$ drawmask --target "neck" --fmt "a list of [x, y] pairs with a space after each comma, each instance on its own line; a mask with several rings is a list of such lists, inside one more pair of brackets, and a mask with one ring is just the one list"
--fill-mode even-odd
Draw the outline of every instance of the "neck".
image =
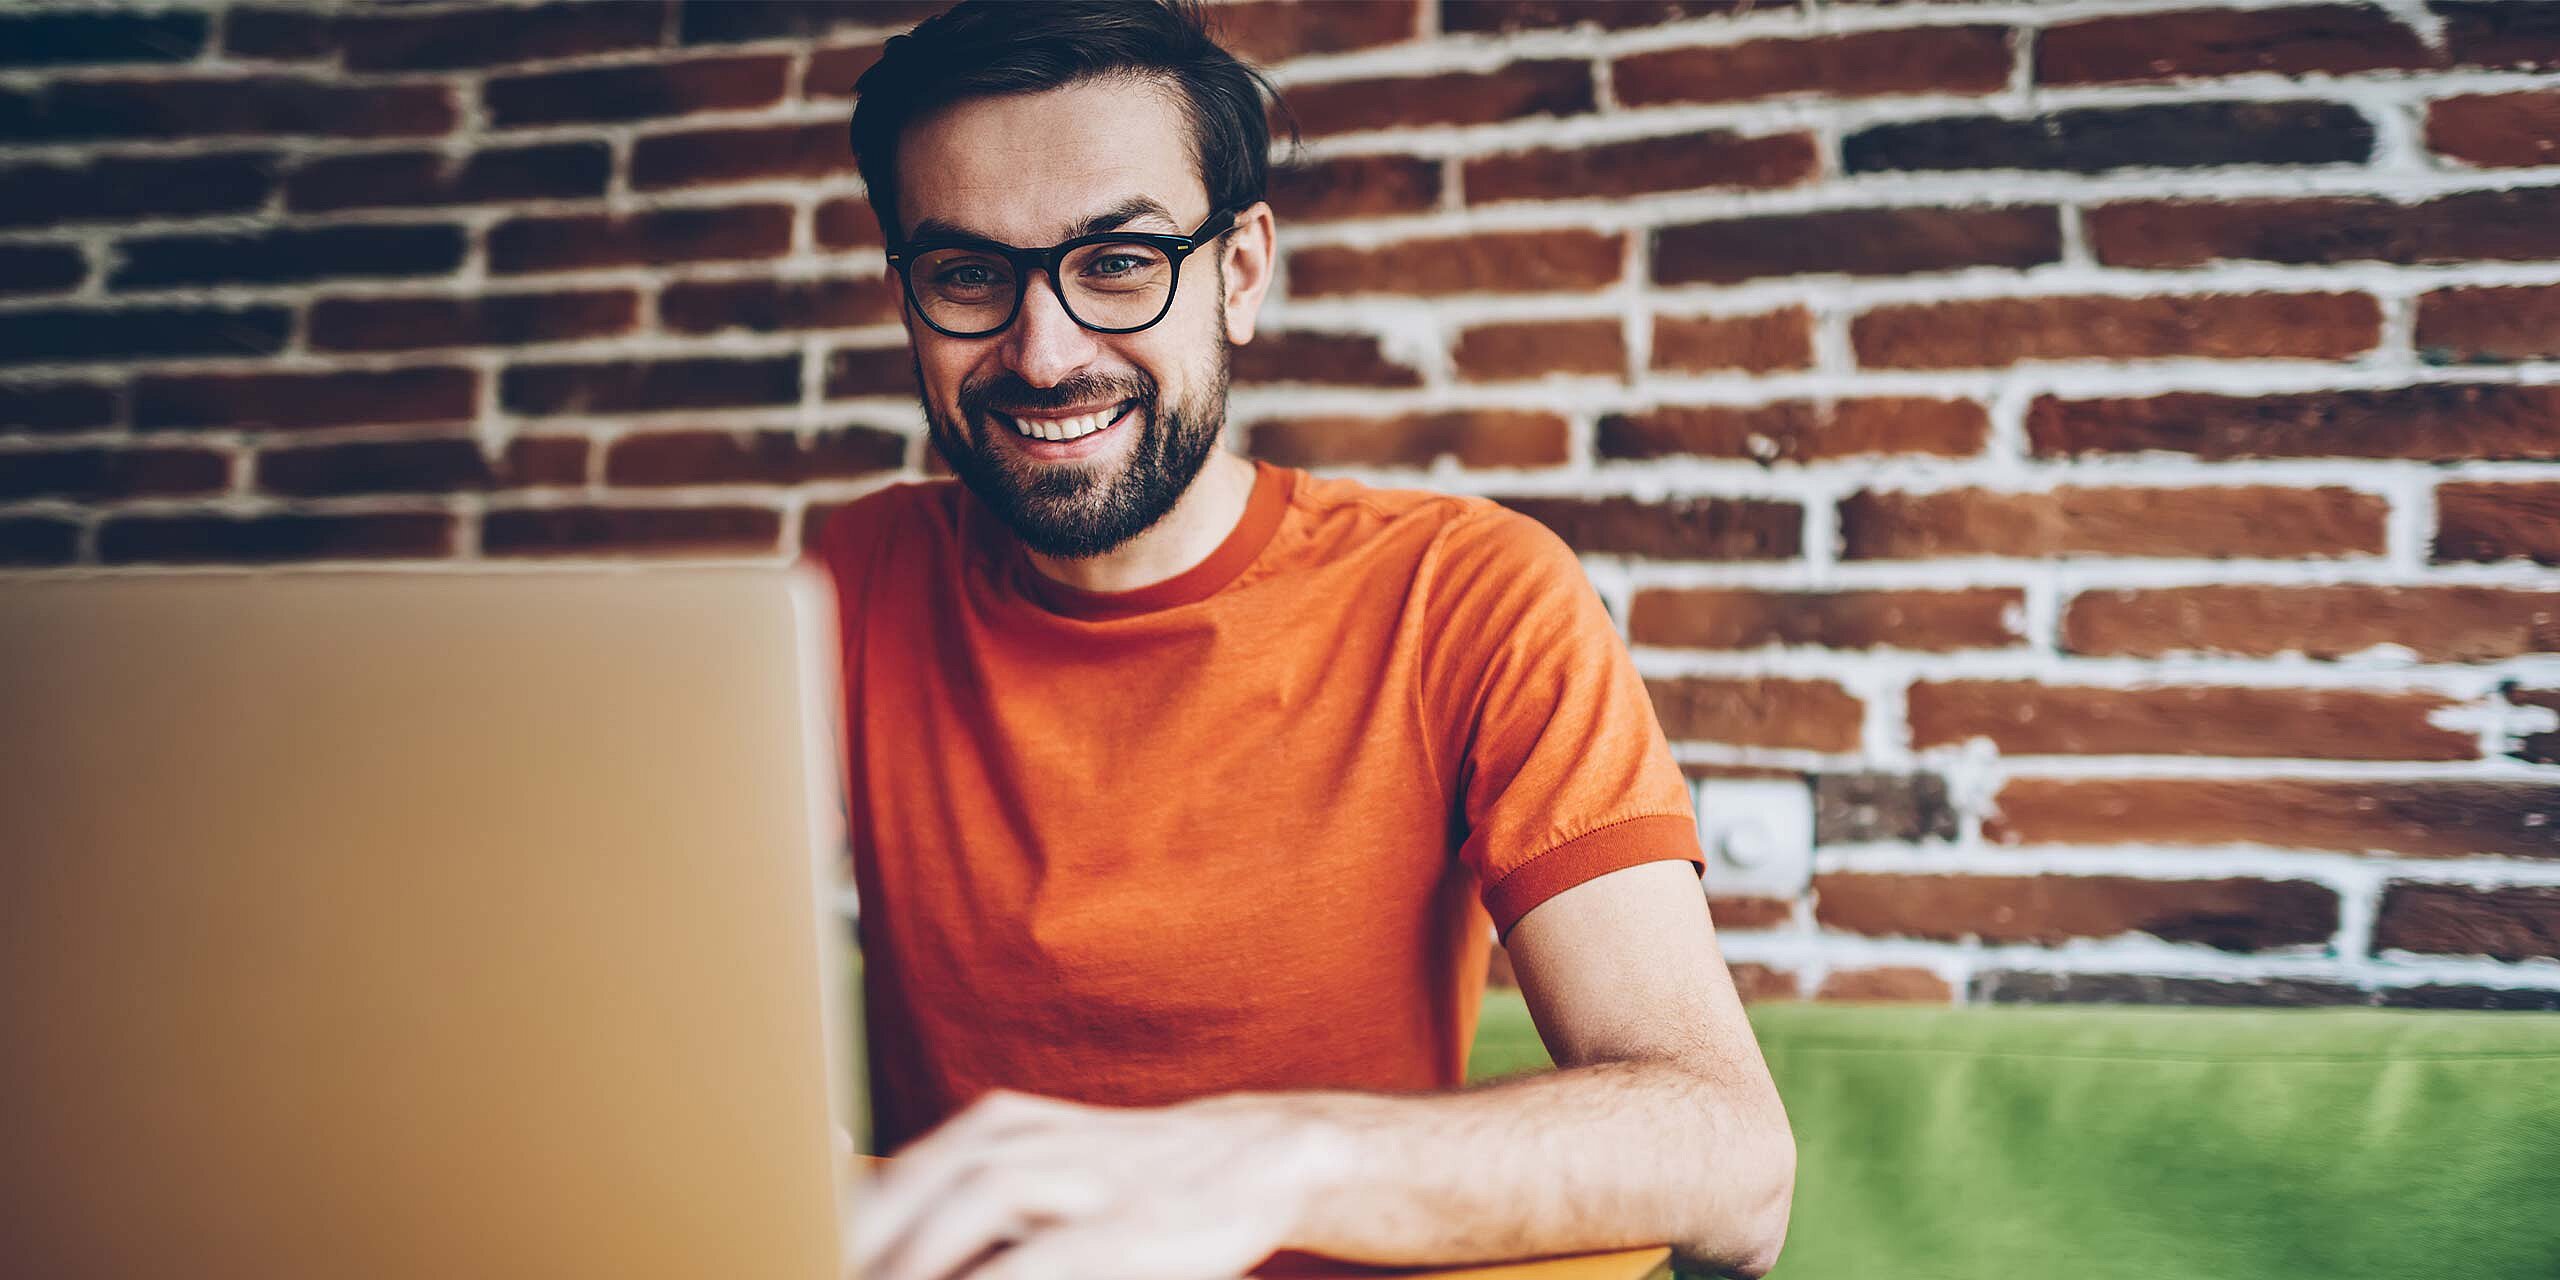
[[1063, 560], [1025, 549], [1034, 566], [1047, 578], [1092, 592], [1121, 592], [1139, 589], [1174, 577], [1202, 563], [1239, 524], [1255, 482], [1255, 467], [1241, 456], [1220, 449], [1213, 451], [1197, 477], [1162, 519], [1114, 551], [1090, 559]]

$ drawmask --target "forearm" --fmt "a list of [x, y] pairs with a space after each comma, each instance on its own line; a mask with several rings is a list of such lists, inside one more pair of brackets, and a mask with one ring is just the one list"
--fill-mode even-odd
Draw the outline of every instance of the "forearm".
[[1417, 1096], [1311, 1093], [1233, 1095], [1197, 1105], [1270, 1109], [1291, 1120], [1306, 1203], [1290, 1246], [1352, 1260], [1398, 1265], [1457, 1263], [1672, 1243], [1684, 1268], [1750, 1276], [1767, 1270], [1783, 1237], [1795, 1157], [1782, 1109], [1764, 1086], [1721, 1079], [1673, 1062], [1620, 1062], [1563, 1070], [1454, 1093]]

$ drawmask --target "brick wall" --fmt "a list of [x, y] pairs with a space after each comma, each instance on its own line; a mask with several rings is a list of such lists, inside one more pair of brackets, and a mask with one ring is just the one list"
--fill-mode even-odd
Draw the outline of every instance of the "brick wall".
[[[1245, 0], [1223, 10], [1236, 45], [1276, 69], [1309, 142], [1276, 193], [1286, 254], [1266, 337], [1238, 353], [1233, 439], [1260, 457], [1502, 498], [1548, 522], [1583, 551], [1695, 775], [1800, 780], [1818, 804], [1817, 876], [1799, 899], [1719, 899], [1727, 949], [1751, 995], [2560, 1007], [2560, 5], [2535, 3], [1943, 3], [1842, 0]], [[881, 37], [931, 4], [657, 3], [16, 11], [0, 18], [0, 561], [25, 574], [136, 565], [788, 556], [831, 505], [924, 466], [906, 359], [842, 132], [850, 84]]]

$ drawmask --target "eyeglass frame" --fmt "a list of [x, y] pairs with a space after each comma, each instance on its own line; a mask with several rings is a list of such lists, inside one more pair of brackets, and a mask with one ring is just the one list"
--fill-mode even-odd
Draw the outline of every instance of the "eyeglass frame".
[[[1120, 230], [1090, 233], [1044, 248], [1022, 248], [979, 237], [948, 237], [889, 245], [885, 256], [900, 276], [907, 303], [927, 326], [946, 337], [965, 340], [992, 336], [1010, 327], [1019, 317], [1027, 293], [1030, 271], [1037, 268], [1047, 277], [1065, 315], [1089, 332], [1118, 335], [1143, 331], [1159, 323], [1169, 313], [1179, 286], [1181, 264], [1189, 255], [1237, 228], [1241, 208], [1216, 209], [1188, 235]], [[1139, 325], [1115, 329], [1088, 323], [1065, 297], [1057, 270], [1067, 254], [1087, 245], [1135, 241], [1166, 252], [1171, 273], [1164, 305], [1154, 317]], [[988, 329], [971, 332], [949, 330], [933, 320], [914, 291], [911, 269], [914, 259], [924, 253], [955, 248], [982, 249], [1004, 257], [1015, 271], [1016, 298], [1003, 320]], [[1226, 225], [1210, 231], [1223, 218]]]

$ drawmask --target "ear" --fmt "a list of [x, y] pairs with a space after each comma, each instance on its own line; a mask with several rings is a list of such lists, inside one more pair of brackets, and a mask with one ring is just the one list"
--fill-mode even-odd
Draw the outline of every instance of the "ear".
[[1238, 215], [1235, 228], [1222, 240], [1221, 259], [1225, 277], [1224, 321], [1229, 343], [1236, 345], [1248, 343], [1256, 332], [1259, 310], [1272, 279], [1276, 249], [1274, 216], [1268, 202], [1257, 202]]

